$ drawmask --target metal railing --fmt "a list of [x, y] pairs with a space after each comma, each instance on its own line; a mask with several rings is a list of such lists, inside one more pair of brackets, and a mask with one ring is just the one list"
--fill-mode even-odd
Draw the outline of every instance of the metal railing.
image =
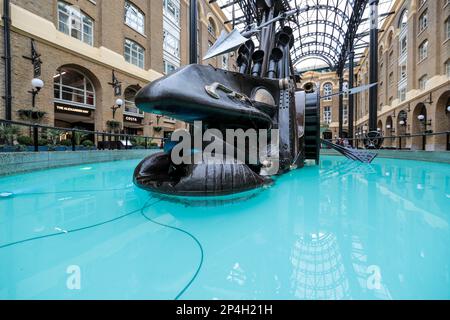
[[[434, 133], [430, 132], [415, 134], [408, 134], [396, 136], [383, 137], [383, 142], [380, 149], [401, 150], [427, 150], [427, 145], [437, 144], [441, 146], [443, 150], [450, 151], [450, 130], [445, 132], [440, 132]], [[364, 148], [365, 142], [367, 138], [362, 137], [360, 138], [337, 139], [327, 140], [334, 143], [338, 143], [347, 140], [350, 146], [357, 148]], [[431, 137], [441, 137], [444, 139], [441, 141], [431, 141]]]
[[0, 152], [38, 151], [76, 151], [89, 150], [152, 149], [163, 148], [165, 138], [161, 137], [153, 137], [101, 131], [95, 131], [73, 128], [62, 128], [38, 124], [32, 124], [23, 122], [3, 120], [0, 119]]

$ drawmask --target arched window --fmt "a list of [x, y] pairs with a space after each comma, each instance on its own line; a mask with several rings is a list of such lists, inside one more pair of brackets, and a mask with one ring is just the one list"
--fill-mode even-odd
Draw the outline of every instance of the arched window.
[[93, 46], [94, 28], [94, 23], [93, 19], [88, 16], [77, 7], [69, 4], [62, 1], [58, 1], [58, 30], [72, 37], [82, 41], [87, 44]]
[[420, 44], [419, 49], [419, 62], [425, 60], [428, 56], [428, 50], [429, 44], [428, 40], [426, 40]]
[[135, 42], [131, 40], [127, 39], [125, 39], [124, 48], [124, 56], [126, 61], [138, 67], [143, 69], [145, 66], [145, 49]]
[[71, 105], [76, 105], [86, 107], [95, 108], [95, 90], [91, 81], [82, 73], [73, 69], [67, 68], [63, 68], [58, 71], [54, 77], [54, 96], [55, 100]]
[[389, 48], [391, 47], [393, 39], [393, 32], [391, 31], [388, 36], [388, 38], [387, 43]]
[[216, 25], [213, 19], [211, 18], [209, 18], [208, 21], [208, 31], [212, 36], [216, 37], [217, 34], [216, 29]]
[[399, 28], [401, 31], [406, 30], [408, 23], [408, 11], [406, 8], [402, 13], [399, 20]]
[[138, 89], [139, 88], [132, 86], [125, 88], [124, 97], [125, 106], [124, 110], [125, 114], [130, 114], [135, 116], [138, 115], [142, 116], [145, 114], [135, 106], [135, 97], [137, 93]]
[[331, 101], [332, 99], [331, 95], [333, 94], [333, 85], [330, 83], [325, 83], [323, 87], [324, 95], [324, 101]]
[[142, 34], [144, 34], [145, 30], [145, 17], [143, 12], [133, 4], [129, 1], [125, 1], [125, 13], [124, 18], [125, 24], [129, 25], [128, 26]]
[[349, 84], [346, 80], [344, 83], [343, 81], [343, 85], [342, 87], [344, 94], [343, 92], [343, 97], [344, 99], [348, 99], [349, 97], [348, 91], [349, 89]]

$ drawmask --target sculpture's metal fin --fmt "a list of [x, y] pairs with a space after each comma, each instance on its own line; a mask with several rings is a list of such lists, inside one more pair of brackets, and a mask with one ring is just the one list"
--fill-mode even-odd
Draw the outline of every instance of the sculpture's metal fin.
[[329, 141], [321, 139], [322, 143], [344, 155], [346, 157], [352, 160], [370, 164], [378, 155], [378, 154], [370, 152], [368, 152], [364, 150], [360, 150], [348, 148], [335, 144]]
[[343, 91], [331, 94], [324, 96], [319, 97], [322, 99], [323, 99], [332, 98], [330, 97], [336, 96], [348, 94], [352, 94], [352, 95], [366, 91], [373, 87], [378, 85], [378, 83], [373, 83], [371, 84], [365, 85], [353, 88]]
[[248, 40], [246, 37], [242, 36], [240, 32], [236, 29], [233, 29], [233, 31], [229, 33], [223, 31], [219, 37], [204, 57], [203, 60], [205, 60], [227, 53], [237, 50], [238, 48]]

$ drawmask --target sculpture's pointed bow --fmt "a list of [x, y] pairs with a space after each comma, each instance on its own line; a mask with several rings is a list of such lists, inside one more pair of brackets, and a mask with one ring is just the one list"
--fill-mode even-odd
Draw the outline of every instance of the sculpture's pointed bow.
[[223, 125], [230, 124], [244, 128], [250, 127], [267, 128], [272, 127], [272, 119], [270, 115], [256, 108], [253, 100], [256, 88], [264, 87], [269, 92], [273, 92], [274, 108], [278, 101], [278, 81], [268, 79], [256, 78], [211, 67], [193, 64], [185, 67], [148, 85], [139, 91], [135, 99], [137, 107], [146, 112], [159, 114], [187, 122], [202, 121], [211, 125], [218, 124]]

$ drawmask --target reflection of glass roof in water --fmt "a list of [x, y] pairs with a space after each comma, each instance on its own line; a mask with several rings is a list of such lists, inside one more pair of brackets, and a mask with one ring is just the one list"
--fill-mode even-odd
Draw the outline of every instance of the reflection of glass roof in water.
[[[361, 56], [369, 42], [369, 32], [370, 26], [368, 0], [283, 0], [286, 7], [301, 9], [298, 15], [292, 18], [289, 24], [294, 30], [295, 44], [292, 50], [293, 63], [298, 68], [313, 68], [325, 65], [332, 67], [343, 68], [348, 57], [348, 52], [347, 48], [350, 43], [354, 43], [355, 57]], [[240, 0], [238, 4], [232, 5], [235, 0], [216, 0], [229, 19], [233, 20], [233, 7], [236, 26], [240, 31], [245, 27], [249, 16], [253, 23], [258, 16], [253, 9], [255, 0]], [[379, 0], [379, 22], [380, 28], [392, 6], [394, 0]]]
[[341, 300], [350, 298], [349, 289], [349, 283], [346, 277], [344, 265], [337, 241], [336, 236], [332, 234], [313, 234], [306, 237], [299, 237], [292, 252], [291, 262], [294, 267], [294, 272], [292, 276], [292, 283], [295, 297], [301, 299], [317, 299], [322, 300], [326, 299]]

